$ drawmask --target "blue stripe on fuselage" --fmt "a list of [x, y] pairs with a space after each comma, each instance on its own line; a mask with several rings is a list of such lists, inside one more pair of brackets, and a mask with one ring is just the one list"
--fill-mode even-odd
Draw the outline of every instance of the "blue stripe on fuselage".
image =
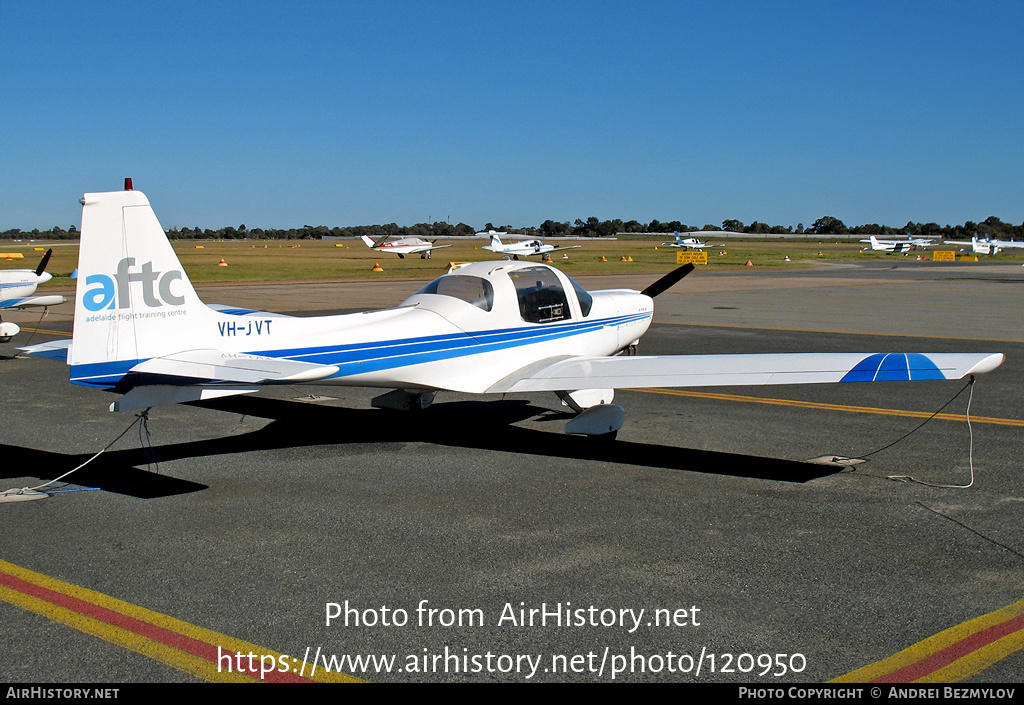
[[[248, 354], [326, 365], [337, 365], [340, 371], [332, 377], [341, 377], [507, 349], [589, 333], [604, 327], [614, 327], [648, 319], [653, 315], [648, 312], [598, 320], [474, 332], [474, 334], [460, 333], [354, 344], [253, 351]], [[82, 385], [105, 387], [113, 386], [141, 360], [124, 360], [98, 363], [73, 365], [71, 369], [71, 382]]]

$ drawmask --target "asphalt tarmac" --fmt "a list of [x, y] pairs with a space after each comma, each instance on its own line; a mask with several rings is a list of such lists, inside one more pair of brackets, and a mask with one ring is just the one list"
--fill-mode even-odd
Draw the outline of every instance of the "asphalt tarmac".
[[[611, 445], [564, 435], [566, 416], [554, 395], [479, 398], [440, 394], [429, 411], [409, 414], [370, 409], [371, 390], [324, 387], [283, 387], [218, 402], [151, 410], [148, 449], [136, 426], [84, 470], [62, 492], [38, 501], [2, 504], [1, 560], [281, 654], [396, 657], [345, 672], [372, 681], [716, 681], [762, 685], [826, 681], [868, 666], [1024, 598], [1024, 498], [1022, 488], [1020, 380], [1024, 371], [1024, 268], [1013, 266], [898, 262], [872, 266], [844, 265], [770, 273], [694, 274], [657, 300], [655, 323], [641, 344], [643, 354], [839, 351], [1004, 352], [1006, 363], [965, 390], [965, 382], [890, 383], [618, 392], [627, 423]], [[0, 488], [38, 485], [82, 463], [124, 431], [136, 417], [106, 412], [112, 395], [68, 384], [66, 366], [45, 359], [12, 357], [18, 345], [58, 336], [27, 330], [70, 331], [69, 304], [36, 325], [38, 314], [10, 314], [26, 331], [0, 350], [3, 389]], [[178, 665], [6, 602], [0, 602], [0, 679], [10, 682], [189, 682], [197, 679]], [[419, 287], [416, 283], [213, 287], [199, 292], [207, 300], [292, 313], [393, 305]], [[1013, 650], [990, 665], [948, 680], [1020, 682], [1023, 652]], [[870, 454], [912, 430], [962, 390], [939, 418], [850, 470], [804, 462], [810, 458]], [[647, 277], [585, 279], [585, 286], [644, 287]], [[887, 479], [906, 474], [934, 484], [965, 485], [974, 475], [973, 487], [957, 489]], [[971, 429], [963, 419], [971, 391]], [[333, 603], [342, 614], [326, 623]]]

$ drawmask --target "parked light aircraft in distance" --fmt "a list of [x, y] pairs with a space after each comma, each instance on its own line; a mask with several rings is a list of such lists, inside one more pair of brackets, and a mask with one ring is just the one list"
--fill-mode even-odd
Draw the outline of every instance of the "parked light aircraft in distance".
[[872, 235], [867, 239], [861, 239], [860, 242], [865, 243], [870, 243], [870, 246], [862, 249], [864, 250], [898, 252], [907, 252], [914, 247], [926, 248], [934, 245], [934, 240], [923, 238], [893, 239], [889, 239], [879, 240], [876, 236]]
[[986, 238], [980, 239], [975, 235], [971, 241], [944, 241], [945, 244], [951, 244], [965, 246], [970, 246], [973, 253], [982, 254], [997, 254], [1004, 249], [1013, 248], [1024, 248], [1024, 241], [1007, 241], [1003, 240]]
[[[707, 247], [722, 247], [722, 245], [710, 245], [706, 242], [700, 240], [696, 237], [688, 237], [684, 238], [679, 232], [674, 232], [674, 241], [662, 242], [661, 246], [677, 247], [682, 248], [700, 250]], [[719, 231], [701, 231], [699, 234], [707, 235]]]
[[[0, 270], [0, 309], [12, 309], [37, 306], [49, 307], [66, 302], [66, 297], [58, 295], [33, 296], [39, 284], [51, 281], [52, 275], [44, 271], [52, 254], [52, 248], [45, 253], [36, 270], [26, 269]], [[0, 319], [0, 343], [5, 343], [20, 332], [20, 327], [11, 322], [5, 322]]]
[[390, 389], [371, 402], [379, 408], [424, 408], [438, 391], [487, 394], [554, 392], [577, 414], [565, 427], [567, 433], [612, 437], [624, 423], [625, 410], [611, 403], [615, 388], [713, 386], [956, 379], [994, 369], [1005, 359], [1001, 353], [842, 353], [631, 356], [652, 321], [655, 298], [694, 269], [686, 264], [641, 291], [622, 289], [589, 292], [552, 265], [504, 260], [455, 265], [393, 309], [318, 317], [292, 317], [253, 311], [226, 312], [206, 306], [198, 297], [144, 194], [130, 190], [84, 195], [73, 339], [26, 347], [26, 352], [65, 360], [70, 366], [70, 382], [120, 393], [109, 409], [121, 411], [256, 392], [263, 385], [305, 382]]
[[450, 245], [436, 245], [432, 242], [416, 237], [406, 237], [391, 241], [388, 236], [376, 242], [367, 236], [361, 236], [362, 240], [367, 246], [376, 251], [393, 253], [403, 260], [406, 254], [420, 254], [421, 259], [430, 258], [432, 250], [452, 246]]
[[991, 239], [987, 240], [991, 245], [996, 247], [1001, 250], [1013, 248], [1024, 248], [1024, 241]]
[[564, 246], [560, 247], [544, 243], [538, 239], [505, 243], [500, 240], [499, 235], [508, 235], [503, 232], [488, 231], [490, 238], [490, 245], [483, 246], [483, 250], [488, 250], [500, 255], [511, 256], [513, 260], [518, 260], [519, 256], [539, 255], [544, 259], [550, 252], [580, 248], [580, 245]]

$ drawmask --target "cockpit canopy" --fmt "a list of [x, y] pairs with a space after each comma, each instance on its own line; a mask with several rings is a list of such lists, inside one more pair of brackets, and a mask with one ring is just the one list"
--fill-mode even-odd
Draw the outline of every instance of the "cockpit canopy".
[[[514, 290], [520, 318], [525, 322], [542, 324], [571, 319], [575, 316], [588, 317], [593, 304], [593, 297], [572, 279], [546, 265], [532, 265], [486, 262], [464, 265], [436, 279], [420, 289], [414, 296], [429, 294], [451, 297], [470, 304], [486, 312], [491, 312], [497, 305], [508, 314], [514, 315], [510, 298]], [[570, 284], [580, 310], [576, 314], [571, 301], [573, 294], [569, 293], [566, 282]], [[500, 299], [506, 303], [496, 304], [495, 297], [496, 288]]]
[[553, 271], [547, 267], [538, 266], [518, 269], [508, 273], [515, 287], [521, 316], [524, 321], [534, 323], [547, 323], [570, 318], [569, 304], [561, 283]]
[[453, 274], [439, 277], [420, 289], [416, 294], [435, 294], [454, 297], [471, 304], [485, 311], [491, 311], [494, 303], [494, 291], [490, 282], [484, 278], [468, 275]]

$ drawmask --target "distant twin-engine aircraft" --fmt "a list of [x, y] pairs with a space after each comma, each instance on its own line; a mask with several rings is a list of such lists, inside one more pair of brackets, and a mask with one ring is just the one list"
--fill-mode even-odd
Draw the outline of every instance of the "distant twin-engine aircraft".
[[392, 240], [386, 237], [376, 242], [367, 236], [361, 236], [362, 240], [367, 246], [376, 251], [393, 253], [403, 260], [406, 254], [419, 254], [422, 259], [430, 258], [432, 250], [452, 246], [450, 245], [436, 245], [432, 242], [416, 237], [408, 237]]

